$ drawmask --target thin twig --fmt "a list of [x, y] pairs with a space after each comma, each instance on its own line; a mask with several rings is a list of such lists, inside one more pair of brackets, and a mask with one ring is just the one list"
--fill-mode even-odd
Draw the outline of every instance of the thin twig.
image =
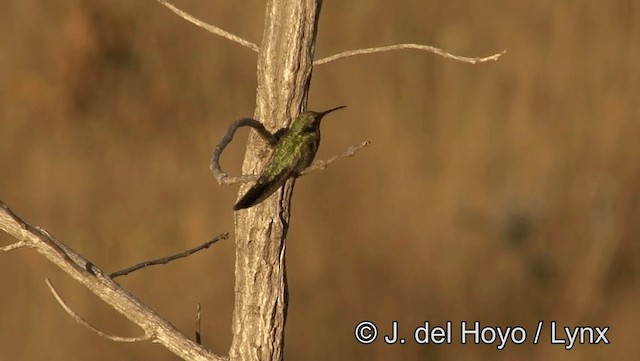
[[0, 253], [4, 252], [8, 252], [13, 250], [27, 246], [27, 243], [23, 241], [19, 241], [3, 247], [0, 247]]
[[209, 247], [213, 244], [220, 240], [228, 238], [228, 233], [225, 232], [202, 244], [198, 246], [180, 253], [165, 257], [154, 260], [146, 261], [116, 272], [111, 273], [109, 276], [112, 279], [121, 276], [129, 274], [142, 268], [162, 264], [166, 264], [174, 260], [190, 256], [192, 254]]
[[55, 298], [65, 311], [77, 322], [100, 336], [104, 337], [113, 341], [120, 342], [128, 343], [139, 342], [147, 341], [152, 339], [152, 335], [146, 335], [138, 337], [125, 337], [110, 335], [103, 332], [98, 329], [94, 326], [89, 323], [77, 314], [63, 301], [61, 297], [48, 278], [44, 280]]
[[332, 163], [339, 159], [348, 157], [352, 157], [361, 149], [369, 145], [370, 145], [370, 141], [365, 141], [358, 145], [349, 147], [346, 151], [338, 155], [332, 157], [325, 161], [321, 160], [316, 161], [311, 165], [305, 169], [300, 173], [301, 176], [309, 174], [317, 170], [322, 170]]
[[202, 344], [201, 339], [201, 304], [197, 302], [196, 311], [196, 322], [195, 329], [196, 327], [195, 334], [195, 342], [201, 345]]
[[319, 65], [340, 59], [353, 56], [398, 50], [405, 49], [416, 49], [431, 52], [446, 58], [454, 60], [473, 64], [490, 61], [496, 61], [507, 52], [505, 50], [487, 57], [466, 57], [455, 55], [433, 46], [414, 44], [397, 44], [394, 45], [370, 48], [352, 50], [343, 52], [315, 61], [313, 65]]
[[158, 2], [168, 8], [179, 16], [188, 21], [214, 34], [222, 37], [237, 43], [250, 49], [257, 53], [260, 51], [260, 48], [255, 44], [247, 40], [241, 38], [233, 34], [223, 30], [216, 26], [207, 23], [180, 9], [176, 7], [168, 1], [164, 0], [155, 0]]
[[[248, 126], [256, 130], [260, 136], [272, 146], [276, 144], [278, 139], [277, 136], [271, 133], [265, 128], [263, 124], [256, 120], [251, 118], [242, 118], [235, 121], [230, 125], [222, 139], [216, 146], [213, 152], [210, 168], [219, 184], [230, 184], [253, 181], [257, 179], [257, 175], [230, 177], [222, 170], [220, 163], [220, 157], [223, 151], [232, 140], [237, 130], [241, 127]], [[276, 132], [276, 134], [281, 133], [282, 132]]]

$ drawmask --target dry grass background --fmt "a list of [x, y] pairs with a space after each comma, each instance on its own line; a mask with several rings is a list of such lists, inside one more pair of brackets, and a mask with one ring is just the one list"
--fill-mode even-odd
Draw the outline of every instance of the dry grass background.
[[[312, 110], [348, 103], [349, 107], [325, 120], [320, 158], [325, 158], [363, 140], [372, 140], [372, 146], [358, 155], [300, 180], [296, 188], [288, 247], [288, 269], [291, 295], [285, 352], [288, 359], [447, 360], [632, 360], [640, 355], [636, 338], [640, 321], [640, 149], [638, 145], [640, 130], [640, 6], [635, 1], [407, 1], [395, 5], [379, 0], [359, 2], [324, 1], [316, 56], [320, 57], [353, 48], [408, 42], [432, 44], [463, 55], [484, 56], [507, 48], [508, 53], [500, 62], [471, 66], [413, 50], [358, 57], [320, 66], [314, 72], [310, 101]], [[108, 272], [142, 260], [178, 251], [233, 228], [231, 208], [238, 188], [218, 186], [208, 170], [210, 151], [233, 119], [254, 113], [256, 54], [192, 26], [153, 1], [24, 0], [4, 3], [0, 12], [0, 198], [26, 219], [44, 227]], [[176, 358], [156, 345], [118, 344], [98, 337], [70, 320], [49, 294], [42, 280], [49, 276], [67, 301], [82, 315], [106, 331], [121, 335], [138, 335], [138, 330], [31, 250], [0, 254], [0, 360], [172, 360]], [[233, 294], [233, 240], [187, 259], [122, 278], [121, 283], [186, 333], [192, 335], [195, 304], [202, 301], [204, 312], [204, 343], [222, 354], [229, 346]], [[353, 338], [353, 326], [363, 318], [377, 322], [386, 330], [395, 319], [406, 334], [424, 321], [480, 321], [489, 325], [526, 327], [532, 338], [537, 320], [557, 320], [560, 324], [610, 326], [611, 345], [579, 346], [569, 352], [548, 342], [549, 332], [538, 346], [509, 344], [505, 350], [476, 345], [358, 345]], [[204, 19], [259, 44], [264, 6], [263, 1], [189, 1], [176, 4]], [[243, 153], [242, 137], [225, 154], [223, 164], [237, 172]], [[13, 240], [1, 233], [0, 245]]]

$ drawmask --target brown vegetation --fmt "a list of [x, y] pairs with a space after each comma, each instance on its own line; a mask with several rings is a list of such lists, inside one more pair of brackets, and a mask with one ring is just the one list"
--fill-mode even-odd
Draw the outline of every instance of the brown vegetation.
[[[640, 242], [640, 183], [639, 112], [640, 7], [632, 1], [507, 2], [493, 5], [476, 1], [411, 2], [393, 7], [386, 2], [325, 2], [320, 23], [317, 58], [348, 49], [404, 42], [428, 43], [465, 56], [484, 56], [507, 49], [509, 53], [497, 63], [465, 65], [422, 52], [406, 51], [350, 58], [315, 68], [309, 105], [314, 110], [347, 103], [350, 108], [323, 123], [323, 141], [318, 158], [325, 158], [367, 138], [373, 144], [358, 155], [298, 181], [287, 248], [290, 297], [285, 357], [293, 359], [444, 360], [448, 359], [527, 360], [630, 359], [640, 354], [640, 345], [633, 339], [640, 321]], [[237, 196], [237, 186], [218, 186], [208, 168], [210, 152], [233, 119], [252, 114], [255, 95], [255, 53], [193, 27], [155, 2], [105, 1], [28, 1], [6, 3], [0, 17], [0, 198], [27, 219], [41, 225], [106, 271], [187, 248], [233, 228], [231, 208]], [[169, 352], [149, 344], [118, 344], [99, 337], [73, 322], [58, 306], [42, 281], [49, 276], [75, 311], [112, 334], [135, 335], [139, 331], [39, 257], [25, 250], [2, 255], [0, 262], [0, 360], [51, 359], [175, 359]], [[195, 303], [203, 302], [203, 343], [218, 351], [228, 350], [233, 296], [233, 241], [227, 241], [185, 260], [139, 272], [119, 281], [187, 333], [192, 333]], [[538, 319], [570, 325], [610, 326], [611, 345], [579, 346], [569, 353], [544, 338], [539, 345], [510, 345], [499, 353], [494, 346], [460, 345], [357, 345], [352, 334], [356, 323], [368, 318], [387, 330], [395, 319], [406, 334], [425, 321], [476, 321], [498, 326], [524, 326], [532, 337]], [[259, 44], [262, 27], [262, 1], [183, 1], [179, 5], [204, 19]], [[223, 165], [237, 173], [243, 155], [242, 136], [226, 150]], [[0, 233], [0, 245], [12, 241]]]

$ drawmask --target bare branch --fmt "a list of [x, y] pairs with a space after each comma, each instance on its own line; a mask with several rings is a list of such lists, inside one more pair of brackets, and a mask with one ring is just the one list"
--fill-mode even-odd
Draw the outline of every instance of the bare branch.
[[153, 260], [143, 262], [116, 272], [111, 273], [109, 277], [113, 279], [120, 276], [127, 275], [140, 269], [151, 266], [162, 264], [166, 264], [174, 260], [182, 258], [187, 257], [197, 252], [210, 247], [213, 244], [220, 240], [229, 238], [226, 232], [216, 236], [212, 239], [197, 246], [191, 249], [172, 255]]
[[236, 177], [229, 177], [222, 169], [220, 165], [220, 157], [223, 151], [232, 140], [237, 130], [241, 127], [248, 126], [256, 130], [260, 136], [272, 146], [276, 144], [278, 139], [276, 134], [281, 134], [281, 132], [271, 133], [265, 128], [263, 124], [256, 120], [251, 118], [242, 118], [232, 122], [224, 136], [215, 148], [213, 152], [210, 168], [219, 184], [226, 184], [243, 183], [256, 180], [258, 176], [256, 175], [248, 175]]
[[223, 30], [216, 26], [207, 23], [180, 9], [176, 7], [168, 1], [164, 0], [156, 0], [161, 4], [168, 8], [179, 16], [195, 25], [208, 31], [209, 32], [227, 39], [237, 43], [252, 50], [257, 53], [260, 51], [260, 48], [255, 44], [249, 41], [239, 37], [233, 34]]
[[348, 157], [352, 157], [361, 149], [371, 144], [369, 141], [365, 141], [358, 145], [349, 147], [346, 151], [341, 154], [332, 157], [325, 161], [321, 160], [316, 161], [311, 165], [300, 173], [301, 176], [309, 174], [317, 170], [322, 170], [332, 163], [339, 159]]
[[6, 232], [17, 239], [28, 247], [35, 250], [83, 285], [121, 314], [144, 330], [145, 334], [152, 336], [151, 341], [162, 345], [168, 350], [185, 360], [195, 360], [202, 361], [207, 360], [226, 361], [227, 358], [217, 355], [194, 342], [182, 334], [171, 324], [108, 277], [99, 269], [66, 245], [54, 238], [45, 230], [30, 225], [18, 216], [0, 200], [0, 229]]
[[101, 331], [94, 326], [89, 323], [77, 314], [63, 301], [61, 297], [48, 278], [44, 280], [55, 298], [65, 311], [77, 322], [102, 337], [104, 337], [113, 341], [120, 342], [129, 343], [147, 341], [152, 339], [151, 335], [146, 335], [138, 337], [123, 337], [111, 335], [105, 333]]
[[369, 48], [352, 50], [343, 52], [315, 61], [313, 65], [319, 65], [340, 59], [353, 56], [391, 51], [405, 49], [414, 49], [426, 51], [442, 56], [442, 57], [454, 60], [473, 64], [490, 61], [496, 61], [507, 52], [505, 50], [487, 57], [465, 57], [452, 54], [441, 49], [432, 46], [416, 44], [397, 44], [388, 46]]
[[27, 247], [35, 248], [40, 251], [33, 243], [36, 240], [46, 245], [47, 251], [54, 253], [50, 256], [60, 257], [64, 260], [64, 264], [69, 266], [80, 272], [88, 272], [90, 263], [81, 257], [74, 257], [75, 254], [67, 252], [67, 247], [56, 239], [47, 231], [39, 227], [32, 226], [15, 214], [4, 202], [0, 201], [0, 228], [12, 235], [20, 241], [18, 243], [23, 244]]

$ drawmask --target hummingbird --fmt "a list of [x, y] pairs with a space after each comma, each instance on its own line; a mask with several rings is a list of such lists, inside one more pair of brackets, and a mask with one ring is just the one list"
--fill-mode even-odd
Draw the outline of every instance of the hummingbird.
[[268, 161], [255, 184], [234, 204], [233, 211], [251, 207], [261, 202], [267, 198], [283, 185], [288, 179], [298, 177], [300, 173], [311, 164], [319, 147], [321, 137], [320, 132], [320, 124], [323, 117], [331, 112], [347, 107], [344, 105], [321, 112], [305, 111], [297, 117], [290, 128], [286, 130], [278, 140]]

